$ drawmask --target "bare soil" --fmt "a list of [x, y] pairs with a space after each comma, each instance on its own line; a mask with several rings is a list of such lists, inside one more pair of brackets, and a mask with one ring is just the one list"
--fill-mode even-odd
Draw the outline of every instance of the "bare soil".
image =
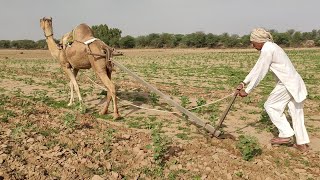
[[[306, 101], [305, 108], [305, 118], [311, 140], [309, 152], [300, 152], [289, 146], [272, 147], [268, 141], [277, 134], [272, 125], [259, 122], [263, 111], [258, 105], [268, 96], [262, 93], [263, 89], [259, 89], [248, 99], [238, 98], [226, 118], [223, 129], [229, 138], [223, 139], [212, 138], [206, 131], [188, 122], [180, 112], [176, 114], [142, 109], [129, 105], [130, 103], [147, 108], [164, 110], [172, 112], [176, 110], [160, 99], [157, 105], [153, 106], [149, 91], [130, 77], [118, 69], [113, 74], [113, 79], [117, 86], [121, 119], [114, 121], [110, 115], [99, 116], [98, 113], [104, 101], [99, 81], [91, 70], [81, 71], [78, 80], [87, 110], [85, 113], [81, 112], [78, 105], [71, 107], [66, 106], [69, 96], [68, 80], [60, 69], [58, 64], [46, 50], [0, 50], [0, 61], [1, 65], [0, 84], [0, 179], [138, 179], [320, 179], [320, 119], [318, 94], [313, 94], [314, 98]], [[189, 97], [190, 103], [188, 107], [196, 106], [197, 97], [203, 97], [208, 103], [226, 96], [232, 91], [230, 85], [222, 85], [215, 89], [204, 88], [213, 85], [204, 78], [190, 76], [190, 80], [183, 77], [168, 75], [169, 67], [147, 77], [142, 71], [134, 70], [141, 76], [154, 85], [163, 92], [171, 95], [174, 100], [179, 101], [182, 95]], [[161, 64], [158, 58], [173, 59], [185, 56], [197, 58], [199, 54], [212, 54], [218, 51], [202, 49], [198, 50], [178, 49], [166, 50], [124, 50], [125, 56], [117, 59], [130, 69], [144, 66], [148, 60]], [[249, 161], [245, 161], [236, 145], [240, 135], [248, 135], [256, 137], [263, 152]], [[161, 147], [166, 149], [161, 165], [155, 160], [155, 138], [153, 131], [161, 124], [161, 136], [169, 139], [171, 143]], [[217, 120], [228, 103], [229, 98], [220, 102], [216, 107], [215, 119]], [[222, 50], [218, 53], [253, 53], [249, 50]], [[201, 118], [210, 119], [210, 114], [200, 113]], [[317, 83], [309, 86], [312, 93]], [[298, 63], [298, 69], [302, 69], [302, 65]], [[92, 83], [88, 77], [92, 79], [97, 83]], [[204, 81], [197, 84], [199, 79]]]

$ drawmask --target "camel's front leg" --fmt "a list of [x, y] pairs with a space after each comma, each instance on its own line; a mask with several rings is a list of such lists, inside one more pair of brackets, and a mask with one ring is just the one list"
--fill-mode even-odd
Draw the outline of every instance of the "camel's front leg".
[[[67, 75], [70, 79], [70, 84], [72, 84], [78, 96], [80, 102], [82, 105], [82, 99], [79, 88], [78, 84], [77, 84], [74, 72], [71, 70], [72, 69], [64, 66], [62, 66], [62, 68]], [[73, 90], [71, 86], [72, 85], [70, 85], [72, 93], [71, 98], [74, 98], [72, 97], [73, 95]]]
[[71, 106], [73, 104], [74, 100], [74, 90], [73, 92], [74, 88], [72, 81], [69, 82], [70, 92], [70, 99], [68, 105], [69, 106]]
[[[68, 106], [71, 106], [73, 104], [74, 100], [74, 87], [72, 82], [71, 79], [69, 84], [70, 88], [70, 98]], [[76, 77], [79, 71], [79, 69], [73, 69], [72, 71], [75, 78], [76, 80]]]
[[[110, 92], [107, 92], [107, 96], [105, 105], [104, 107], [100, 112], [101, 116], [103, 114], [107, 114], [108, 112], [108, 108], [111, 100], [111, 96]], [[110, 80], [111, 80], [111, 76], [112, 70], [108, 70], [108, 67], [107, 69], [107, 75]]]

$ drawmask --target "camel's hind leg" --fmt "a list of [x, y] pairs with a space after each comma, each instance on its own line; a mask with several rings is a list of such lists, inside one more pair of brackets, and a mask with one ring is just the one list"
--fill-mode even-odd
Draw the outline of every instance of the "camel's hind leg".
[[[74, 86], [72, 81], [70, 79], [69, 87], [70, 85], [70, 100], [68, 106], [71, 106], [73, 104], [74, 100]], [[79, 71], [79, 69], [72, 69], [73, 74], [76, 80], [76, 77]]]
[[102, 114], [107, 114], [108, 112], [108, 108], [112, 97], [109, 91], [107, 93], [106, 102], [102, 110], [101, 110], [99, 114], [104, 115]]
[[[115, 86], [112, 82], [107, 76], [108, 75], [104, 74], [98, 73], [98, 75], [104, 84], [108, 89], [107, 100], [106, 104], [102, 111], [99, 113], [102, 114], [106, 113], [109, 104], [112, 97], [113, 102], [113, 106], [114, 110], [113, 115], [114, 113], [114, 119], [120, 117], [118, 110], [117, 104], [116, 93]], [[111, 95], [111, 99], [110, 97]]]
[[110, 103], [111, 97], [113, 101], [113, 106], [114, 110], [113, 115], [114, 113], [114, 119], [119, 118], [120, 116], [118, 111], [116, 95], [116, 91], [115, 86], [111, 80], [109, 78], [106, 72], [106, 69], [96, 72], [99, 77], [103, 83], [107, 88], [108, 90], [107, 97], [107, 101], [105, 106], [100, 113], [101, 114], [105, 114], [107, 112], [109, 103]]

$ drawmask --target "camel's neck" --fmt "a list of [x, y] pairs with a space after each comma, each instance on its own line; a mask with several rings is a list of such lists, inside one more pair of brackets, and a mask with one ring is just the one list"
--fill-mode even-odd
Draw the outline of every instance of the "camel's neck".
[[46, 38], [46, 43], [47, 41], [49, 51], [50, 51], [52, 56], [56, 59], [58, 59], [59, 54], [59, 50], [56, 43], [55, 42], [53, 36], [50, 36]]

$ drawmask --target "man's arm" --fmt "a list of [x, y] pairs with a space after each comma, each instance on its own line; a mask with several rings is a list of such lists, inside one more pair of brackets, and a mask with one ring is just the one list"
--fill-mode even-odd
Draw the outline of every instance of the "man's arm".
[[[268, 51], [261, 51], [261, 53], [258, 60], [250, 72], [246, 77], [243, 82], [242, 82], [238, 85], [237, 90], [239, 90], [239, 94], [241, 97], [245, 97], [246, 96], [258, 85], [260, 81], [264, 78], [268, 71], [272, 61], [272, 53]], [[243, 89], [247, 84], [247, 87], [244, 91]]]
[[261, 51], [260, 57], [259, 58], [255, 65], [247, 76], [243, 82], [244, 84], [248, 84], [245, 90], [246, 93], [248, 94], [258, 85], [260, 81], [264, 78], [268, 71], [272, 61], [272, 53], [268, 51]]

